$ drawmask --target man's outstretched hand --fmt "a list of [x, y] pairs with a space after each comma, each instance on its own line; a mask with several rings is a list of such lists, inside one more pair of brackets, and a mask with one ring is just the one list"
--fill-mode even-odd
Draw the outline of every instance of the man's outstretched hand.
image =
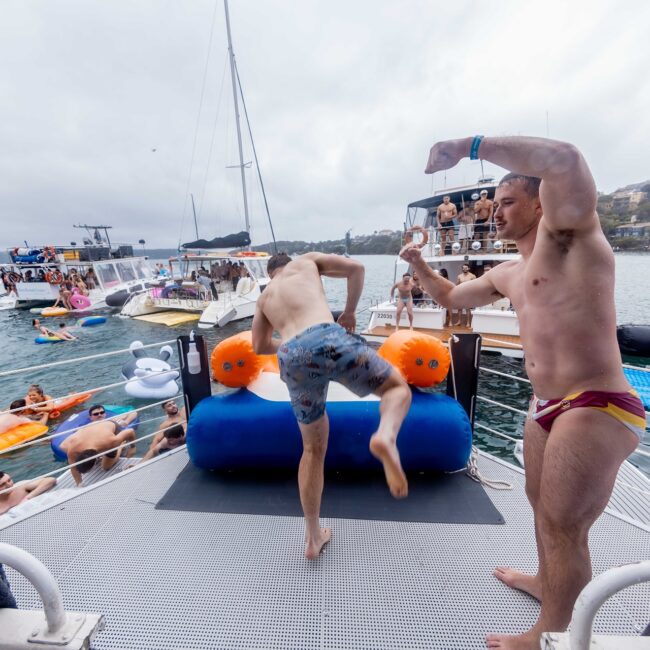
[[343, 327], [349, 332], [354, 332], [356, 327], [356, 317], [354, 313], [342, 312], [337, 321], [337, 323]]
[[421, 258], [421, 252], [417, 245], [413, 243], [409, 243], [402, 248], [399, 254], [401, 258], [410, 264], [417, 263]]
[[438, 171], [450, 169], [455, 166], [460, 160], [469, 155], [469, 151], [464, 140], [449, 140], [436, 143], [431, 149], [425, 170], [425, 174], [432, 174]]

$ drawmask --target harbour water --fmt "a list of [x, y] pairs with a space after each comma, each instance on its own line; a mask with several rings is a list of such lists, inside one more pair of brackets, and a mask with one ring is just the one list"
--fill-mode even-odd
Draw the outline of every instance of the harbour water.
[[[39, 365], [65, 359], [71, 359], [126, 348], [136, 339], [146, 344], [170, 340], [191, 330], [192, 323], [170, 327], [123, 319], [109, 312], [106, 324], [90, 328], [75, 328], [73, 317], [48, 319], [49, 326], [65, 321], [80, 340], [52, 345], [38, 345], [34, 344], [35, 330], [30, 326], [33, 315], [26, 311], [9, 310], [0, 312], [0, 325], [5, 343], [0, 350], [0, 371]], [[11, 401], [24, 396], [30, 383], [40, 383], [48, 394], [56, 397], [121, 381], [120, 368], [131, 356], [126, 354], [56, 368], [42, 368], [23, 374], [0, 378], [0, 406], [6, 409]], [[650, 276], [650, 254], [617, 254], [616, 259], [617, 284], [616, 289], [617, 318], [619, 323], [650, 323], [650, 292], [642, 288], [645, 284], [642, 278]], [[395, 258], [391, 256], [360, 256], [366, 268], [365, 288], [359, 305], [357, 328], [360, 332], [369, 321], [369, 306], [388, 298], [393, 283]], [[0, 470], [8, 472], [17, 480], [33, 477], [63, 465], [53, 459], [49, 444], [44, 442], [28, 448], [0, 456]], [[530, 392], [527, 385], [481, 372], [478, 393], [519, 409], [526, 410]], [[512, 436], [521, 437], [523, 430], [523, 418], [518, 414], [479, 402], [477, 410], [477, 421]], [[478, 447], [513, 462], [513, 443], [477, 428], [474, 438]], [[91, 402], [142, 407], [147, 402], [127, 396], [122, 386], [98, 394]], [[522, 361], [498, 356], [482, 355], [483, 366], [524, 377]], [[210, 351], [217, 342], [233, 334], [250, 328], [251, 320], [231, 323], [222, 329], [204, 330]], [[346, 296], [345, 281], [325, 279], [325, 287], [333, 309], [342, 308]], [[153, 432], [160, 420], [149, 422], [145, 420], [162, 416], [160, 407], [142, 413], [138, 436]], [[637, 454], [630, 459], [650, 477], [650, 460]], [[625, 358], [626, 362], [638, 365], [650, 363], [648, 359]], [[150, 441], [145, 440], [138, 443], [138, 455], [144, 454]], [[650, 452], [650, 434], [646, 433], [644, 448]], [[157, 356], [157, 348], [152, 348], [149, 356]], [[594, 285], [599, 281], [594, 275]]]

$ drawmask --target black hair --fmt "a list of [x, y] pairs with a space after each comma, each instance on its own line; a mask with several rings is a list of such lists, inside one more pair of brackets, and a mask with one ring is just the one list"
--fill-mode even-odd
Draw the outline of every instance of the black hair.
[[104, 410], [105, 410], [105, 407], [101, 404], [93, 404], [88, 410], [89, 417], [91, 414], [93, 410], [100, 408]]
[[164, 437], [167, 439], [175, 439], [183, 437], [185, 434], [183, 427], [179, 424], [177, 424], [172, 426], [164, 432]]
[[161, 404], [161, 409], [165, 410], [166, 405], [170, 404], [171, 403], [175, 404], [175, 400], [173, 399], [171, 399], [166, 401]]
[[62, 322], [62, 323], [59, 324], [59, 327], [62, 328], [66, 327], [66, 324]]
[[290, 256], [286, 252], [282, 252], [274, 255], [268, 260], [267, 267], [267, 272], [270, 274], [275, 270], [282, 267], [286, 265], [292, 261]]
[[6, 473], [4, 471], [0, 471], [0, 478], [2, 478]]
[[93, 458], [89, 460], [86, 460], [98, 454], [98, 450], [94, 449], [88, 449], [81, 452], [77, 455], [75, 459], [75, 463], [81, 461], [85, 461], [75, 467], [81, 474], [85, 473], [89, 471], [93, 468], [95, 464], [97, 459]]
[[445, 268], [441, 268], [439, 271], [439, 275], [440, 275], [445, 278], [448, 279], [448, 273], [446, 269]]
[[499, 183], [499, 187], [508, 184], [519, 181], [530, 198], [538, 198], [539, 194], [539, 189], [542, 178], [513, 173], [509, 173], [503, 177]]
[[32, 319], [32, 326], [34, 326], [39, 322], [38, 319]]
[[22, 399], [17, 399], [13, 401], [10, 405], [10, 410], [12, 410], [26, 407], [26, 400], [21, 398]]

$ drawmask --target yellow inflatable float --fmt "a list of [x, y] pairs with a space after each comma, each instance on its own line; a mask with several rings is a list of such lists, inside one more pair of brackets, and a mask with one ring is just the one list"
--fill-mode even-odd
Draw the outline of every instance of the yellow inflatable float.
[[0, 450], [5, 450], [28, 441], [44, 435], [48, 430], [48, 426], [35, 422], [32, 423], [24, 423], [0, 433]]

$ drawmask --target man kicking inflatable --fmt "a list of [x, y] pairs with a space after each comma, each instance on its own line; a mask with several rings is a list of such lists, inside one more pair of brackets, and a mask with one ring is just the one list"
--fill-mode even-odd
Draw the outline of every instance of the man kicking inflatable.
[[[320, 528], [319, 517], [323, 483], [324, 460], [328, 442], [329, 426], [325, 406], [328, 384], [332, 380], [342, 384], [359, 396], [373, 393], [381, 398], [379, 428], [370, 441], [370, 452], [382, 462], [391, 494], [398, 499], [407, 496], [408, 488], [396, 445], [397, 435], [410, 406], [411, 398], [410, 389], [397, 370], [381, 358], [359, 337], [353, 334], [356, 323], [355, 310], [363, 288], [364, 268], [359, 262], [341, 256], [316, 253], [309, 253], [292, 260], [285, 252], [270, 257], [267, 268], [272, 280], [258, 300], [252, 328], [252, 341], [256, 354], [271, 354], [277, 352], [282, 380], [288, 385], [293, 410], [303, 438], [303, 451], [298, 474], [300, 497], [306, 524], [305, 557], [315, 560], [332, 535], [329, 528]], [[321, 276], [347, 279], [347, 303], [338, 323], [334, 323], [323, 288]], [[280, 333], [281, 339], [273, 338], [274, 329]]]
[[570, 144], [545, 139], [521, 137], [476, 138], [438, 142], [431, 150], [426, 173], [452, 168], [466, 156], [487, 160], [514, 172], [503, 177], [496, 191], [494, 218], [499, 238], [515, 240], [522, 259], [504, 262], [474, 281], [455, 285], [433, 272], [415, 248], [405, 247], [401, 254], [416, 270], [426, 291], [443, 306], [457, 310], [492, 303], [497, 296], [508, 296], [518, 315], [528, 374], [535, 392], [523, 435], [527, 494], [533, 508], [539, 565], [535, 577], [507, 568], [497, 568], [495, 576], [508, 586], [525, 591], [542, 602], [537, 624], [521, 636], [489, 635], [486, 642], [489, 648], [518, 649], [540, 648], [540, 633], [564, 631], [568, 626], [577, 596], [592, 576], [587, 534], [608, 503], [620, 465], [638, 444], [646, 426], [643, 405], [624, 377], [616, 335], [616, 316], [614, 302], [614, 255], [602, 232], [596, 210], [597, 193], [592, 175], [581, 153]]

